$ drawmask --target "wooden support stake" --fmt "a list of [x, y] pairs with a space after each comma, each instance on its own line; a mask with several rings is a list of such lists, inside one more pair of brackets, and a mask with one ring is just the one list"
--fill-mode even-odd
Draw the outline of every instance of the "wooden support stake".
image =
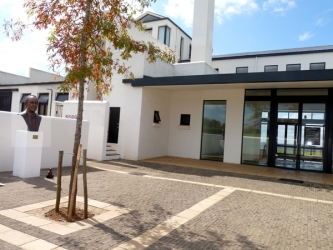
[[83, 177], [84, 195], [84, 218], [87, 219], [88, 217], [88, 202], [87, 185], [87, 176], [86, 165], [87, 155], [87, 151], [85, 148], [83, 151]]
[[55, 211], [58, 212], [59, 212], [60, 201], [61, 197], [61, 185], [62, 171], [62, 167], [63, 157], [64, 151], [59, 151], [58, 163], [57, 174], [57, 189], [56, 204]]
[[81, 152], [82, 144], [80, 144], [78, 148], [78, 150], [76, 162], [73, 179], [73, 183], [71, 192], [70, 201], [70, 205], [68, 211], [68, 221], [70, 222], [72, 219], [74, 204], [74, 199], [77, 183], [78, 168], [79, 168]]

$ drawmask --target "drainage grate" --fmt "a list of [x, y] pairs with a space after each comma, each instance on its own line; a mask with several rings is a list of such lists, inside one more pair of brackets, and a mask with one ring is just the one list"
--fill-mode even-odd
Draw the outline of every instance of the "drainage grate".
[[304, 181], [291, 179], [283, 178], [281, 178], [277, 180], [287, 182], [296, 183], [304, 183]]
[[136, 172], [131, 172], [128, 174], [139, 176], [143, 176], [147, 175], [147, 174]]

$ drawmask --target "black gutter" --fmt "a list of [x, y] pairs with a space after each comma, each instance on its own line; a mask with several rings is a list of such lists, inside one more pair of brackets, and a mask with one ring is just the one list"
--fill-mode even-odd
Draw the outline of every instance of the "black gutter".
[[156, 86], [165, 86], [188, 85], [220, 84], [254, 83], [281, 82], [327, 81], [332, 80], [333, 82], [333, 68], [328, 70], [316, 70], [294, 71], [268, 72], [249, 73], [237, 74], [225, 74], [203, 75], [178, 76], [170, 77], [145, 78], [141, 78], [133, 80], [129, 79], [123, 79], [123, 83], [130, 83], [133, 87]]
[[41, 85], [56, 84], [62, 84], [63, 82], [64, 81], [59, 81], [57, 82], [48, 82], [32, 83], [28, 83], [12, 84], [0, 84], [0, 87], [17, 86], [22, 86], [37, 85]]

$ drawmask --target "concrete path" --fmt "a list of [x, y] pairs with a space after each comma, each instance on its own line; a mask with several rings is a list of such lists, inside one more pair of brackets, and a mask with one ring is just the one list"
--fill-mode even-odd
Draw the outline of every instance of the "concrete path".
[[[333, 185], [315, 183], [307, 181], [301, 184], [281, 182], [274, 177], [250, 175], [205, 169], [147, 162], [134, 162], [121, 160], [106, 162], [89, 162], [88, 185], [89, 205], [101, 210], [100, 214], [89, 220], [78, 223], [54, 222], [39, 216], [37, 211], [53, 204], [54, 200], [57, 180], [50, 180], [43, 178], [48, 170], [44, 170], [39, 178], [20, 179], [8, 173], [0, 173], [0, 182], [7, 185], [0, 187], [0, 249], [152, 249], [333, 249]], [[67, 198], [70, 169], [66, 167], [63, 171], [63, 185], [62, 196], [65, 203]], [[82, 202], [82, 177], [80, 173], [79, 182], [78, 203]]]

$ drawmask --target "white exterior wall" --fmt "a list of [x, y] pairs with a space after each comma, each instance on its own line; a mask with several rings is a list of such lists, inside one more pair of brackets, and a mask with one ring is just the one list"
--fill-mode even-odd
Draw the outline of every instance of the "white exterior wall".
[[[89, 143], [87, 149], [87, 157], [91, 159], [100, 160], [100, 161], [105, 160], [106, 156], [106, 145], [108, 133], [109, 111], [109, 103], [105, 101], [85, 101], [84, 104], [83, 119], [89, 121], [89, 126], [88, 139]], [[63, 118], [72, 117], [76, 117], [78, 108], [78, 101], [65, 101], [64, 104], [62, 116]]]
[[[144, 159], [168, 155], [169, 122], [170, 110], [170, 98], [171, 94], [170, 91], [165, 90], [161, 90], [150, 88], [143, 88], [143, 92], [141, 112], [140, 132], [139, 145], [139, 153], [138, 158], [139, 160]], [[154, 111], [159, 111], [161, 122], [158, 124], [153, 123], [154, 119]]]
[[[203, 104], [204, 100], [225, 100], [227, 109], [226, 114], [225, 145], [224, 143], [224, 162], [233, 163], [240, 163], [241, 155], [242, 130], [244, 99], [244, 89], [211, 89], [209, 90], [200, 90], [178, 91], [172, 92], [171, 98], [169, 144], [168, 149], [168, 155], [172, 156], [188, 158], [200, 159], [201, 134], [202, 128]], [[190, 129], [179, 126], [181, 114], [191, 114]]]
[[55, 79], [55, 74], [43, 71], [36, 69], [30, 68], [28, 77], [22, 76], [0, 71], [0, 84], [14, 84], [27, 83], [31, 83], [50, 82], [63, 81], [64, 79], [63, 77], [59, 77]]
[[[36, 95], [38, 99], [39, 94], [46, 93], [50, 94], [49, 95], [49, 101], [48, 106], [47, 115], [50, 116], [50, 104], [52, 105], [51, 108], [51, 116], [55, 116], [55, 110], [56, 112], [55, 103], [55, 99], [60, 91], [58, 90], [59, 84], [44, 84], [40, 85], [33, 85], [21, 86], [23, 85], [10, 87], [11, 86], [1, 87], [0, 85], [0, 90], [2, 89], [17, 88], [18, 90], [19, 91], [14, 91], [12, 92], [12, 96], [11, 111], [14, 112], [21, 112], [21, 105], [20, 101], [24, 93], [25, 94], [29, 94]], [[51, 103], [51, 91], [47, 89], [53, 89], [52, 104]]]
[[[39, 132], [43, 132], [43, 146], [42, 153], [41, 168], [55, 168], [58, 164], [58, 157], [60, 149], [64, 151], [63, 166], [71, 166], [73, 148], [76, 123], [75, 120], [52, 117], [47, 117], [43, 116], [40, 126]], [[9, 171], [13, 170], [16, 133], [16, 130], [27, 130], [27, 126], [23, 118], [19, 115], [17, 113], [5, 112], [0, 111], [0, 122], [1, 126], [0, 135], [0, 172]], [[83, 149], [86, 149], [88, 144], [88, 131], [89, 125], [87, 121], [83, 121], [82, 128], [82, 135], [81, 142], [83, 145]]]
[[248, 67], [248, 72], [264, 72], [264, 67], [267, 65], [278, 65], [278, 71], [286, 71], [286, 64], [301, 64], [301, 70], [310, 70], [310, 63], [326, 62], [326, 69], [333, 69], [333, 52], [326, 52], [324, 53], [314, 53], [294, 55], [274, 56], [257, 57], [249, 58], [234, 59], [220, 60], [212, 60], [212, 68], [219, 68], [219, 74], [236, 73], [236, 67]]
[[[181, 30], [171, 22], [169, 20], [165, 19], [164, 20], [148, 22], [143, 24], [147, 29], [152, 29], [152, 34], [151, 36], [157, 40], [158, 38], [158, 28], [161, 26], [168, 26], [170, 29], [170, 49], [176, 52], [177, 55], [180, 60], [188, 60], [189, 58], [189, 52], [190, 44], [192, 43], [190, 38]], [[180, 46], [181, 38], [185, 39], [184, 40], [182, 54], [182, 58], [179, 58], [180, 52]]]

